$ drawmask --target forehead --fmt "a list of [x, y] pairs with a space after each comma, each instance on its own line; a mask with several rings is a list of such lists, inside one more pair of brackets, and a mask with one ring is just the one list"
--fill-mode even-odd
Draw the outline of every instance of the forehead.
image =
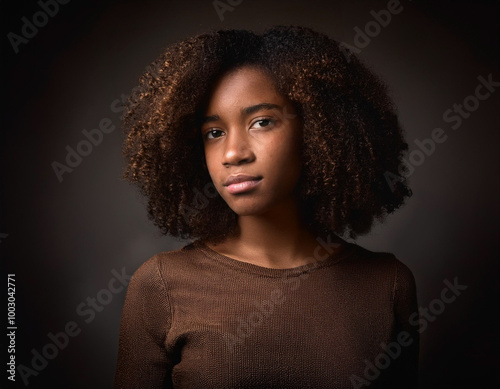
[[277, 90], [271, 76], [265, 71], [255, 67], [243, 67], [232, 71], [224, 75], [215, 83], [208, 101], [207, 112], [219, 108], [240, 107], [260, 103], [264, 101], [280, 104], [285, 104], [285, 99]]

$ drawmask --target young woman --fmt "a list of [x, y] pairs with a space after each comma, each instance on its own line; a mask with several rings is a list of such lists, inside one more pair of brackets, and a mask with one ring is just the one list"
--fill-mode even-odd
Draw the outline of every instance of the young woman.
[[169, 47], [152, 65], [130, 97], [124, 121], [126, 136], [124, 152], [127, 162], [126, 178], [137, 184], [148, 200], [149, 215], [165, 234], [194, 240], [179, 250], [157, 254], [143, 264], [135, 273], [129, 285], [121, 321], [118, 359], [115, 388], [407, 388], [416, 387], [419, 336], [409, 316], [417, 310], [415, 283], [411, 270], [391, 254], [372, 252], [339, 238], [346, 233], [352, 238], [369, 231], [374, 221], [396, 210], [411, 193], [399, 168], [407, 147], [395, 111], [381, 81], [333, 39], [307, 28], [278, 26], [260, 34], [242, 30], [225, 30], [199, 35]]

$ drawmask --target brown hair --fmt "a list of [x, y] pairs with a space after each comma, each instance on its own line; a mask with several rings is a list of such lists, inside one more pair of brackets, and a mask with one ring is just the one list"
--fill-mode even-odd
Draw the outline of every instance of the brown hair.
[[309, 229], [315, 233], [349, 234], [351, 238], [369, 232], [375, 218], [380, 220], [402, 205], [411, 192], [401, 174], [392, 175], [392, 188], [388, 185], [384, 173], [398, 171], [404, 154], [408, 149], [394, 108], [384, 84], [353, 55], [345, 56], [345, 51], [336, 41], [321, 33], [301, 26], [276, 26], [260, 34], [244, 30], [220, 30], [192, 37], [168, 47], [141, 78], [128, 100], [123, 121], [126, 137], [123, 150], [127, 165], [124, 177], [137, 184], [147, 199], [149, 216], [163, 233], [182, 238], [199, 238], [214, 242], [228, 236], [237, 226], [237, 216], [215, 190], [205, 165], [202, 139], [199, 129], [202, 109], [208, 100], [211, 88], [215, 81], [228, 71], [246, 65], [260, 66], [270, 72], [280, 93], [292, 102], [303, 122], [303, 167], [298, 189], [301, 213]]

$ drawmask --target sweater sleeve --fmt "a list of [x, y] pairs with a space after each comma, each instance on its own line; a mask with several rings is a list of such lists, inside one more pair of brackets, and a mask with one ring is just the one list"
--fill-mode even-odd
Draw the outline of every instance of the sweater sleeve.
[[395, 366], [399, 373], [395, 375], [398, 379], [397, 388], [418, 388], [418, 370], [419, 348], [418, 313], [418, 309], [415, 278], [410, 269], [404, 264], [396, 259], [396, 272], [394, 284], [394, 311], [396, 323], [395, 332], [395, 339], [401, 347], [401, 354], [395, 360]]
[[171, 377], [172, 364], [167, 355], [164, 344], [166, 336], [171, 324], [171, 307], [165, 285], [161, 275], [158, 263], [158, 258], [154, 256], [143, 264], [134, 274], [129, 283], [122, 312], [120, 327], [118, 355], [114, 384], [114, 389], [139, 388], [172, 388]]

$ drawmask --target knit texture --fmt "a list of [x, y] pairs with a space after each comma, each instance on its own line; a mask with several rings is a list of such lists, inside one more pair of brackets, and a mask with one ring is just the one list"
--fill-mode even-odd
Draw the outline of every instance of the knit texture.
[[178, 250], [158, 254], [147, 261], [135, 272], [129, 284], [121, 319], [118, 358], [114, 388], [260, 388], [416, 388], [419, 344], [418, 326], [417, 303], [414, 277], [409, 268], [391, 254], [373, 252], [348, 242], [340, 252], [330, 253], [328, 244], [323, 244], [323, 258], [313, 263], [290, 269], [266, 268], [225, 256], [196, 241]]

